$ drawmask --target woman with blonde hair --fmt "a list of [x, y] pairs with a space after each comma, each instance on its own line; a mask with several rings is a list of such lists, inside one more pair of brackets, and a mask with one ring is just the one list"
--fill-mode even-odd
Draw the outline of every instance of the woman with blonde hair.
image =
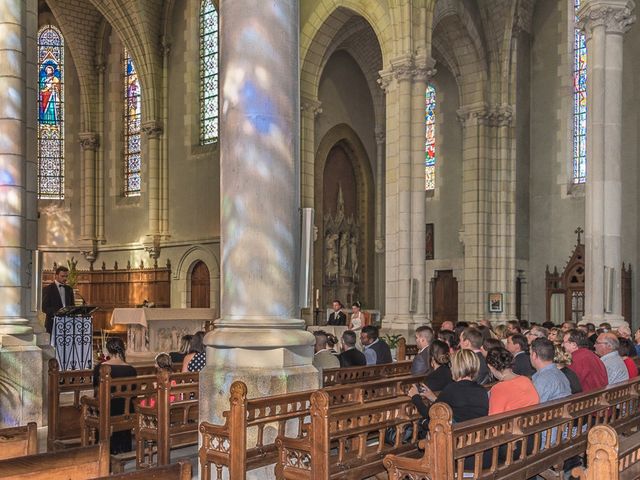
[[502, 341], [506, 340], [506, 336], [507, 326], [503, 324], [495, 327], [493, 331], [497, 339], [501, 340]]
[[548, 339], [554, 343], [554, 345], [558, 346], [562, 344], [563, 339], [563, 335], [561, 329], [557, 327], [554, 327], [549, 330]]
[[451, 374], [454, 381], [446, 386], [437, 397], [426, 385], [421, 385], [419, 394], [413, 386], [409, 393], [412, 394], [412, 400], [423, 417], [428, 419], [428, 408], [422, 399], [432, 402], [444, 402], [452, 408], [454, 422], [460, 422], [481, 417], [488, 415], [489, 405], [489, 400], [487, 392], [484, 388], [474, 381], [480, 368], [480, 362], [478, 356], [471, 350], [462, 349], [454, 353], [451, 359]]
[[572, 361], [572, 356], [559, 345], [555, 345], [554, 363], [565, 375], [569, 381], [572, 394], [579, 393], [583, 391], [580, 381], [576, 374], [572, 369], [568, 368]]

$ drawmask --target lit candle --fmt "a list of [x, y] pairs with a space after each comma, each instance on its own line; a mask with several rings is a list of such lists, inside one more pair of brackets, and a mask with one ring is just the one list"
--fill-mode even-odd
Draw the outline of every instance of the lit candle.
[[315, 304], [315, 308], [318, 309], [319, 309], [319, 289], [316, 289]]

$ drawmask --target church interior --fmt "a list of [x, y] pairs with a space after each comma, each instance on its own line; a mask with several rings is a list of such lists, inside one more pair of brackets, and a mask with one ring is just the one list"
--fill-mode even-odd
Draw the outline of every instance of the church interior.
[[[122, 478], [291, 479], [349, 479], [560, 478], [640, 478], [629, 468], [640, 441], [640, 379], [632, 374], [640, 349], [636, 272], [640, 248], [639, 104], [640, 30], [632, 0], [0, 0], [0, 448], [0, 478], [99, 478], [120, 473]], [[428, 379], [445, 368], [452, 384], [470, 383], [468, 398], [482, 397], [476, 417], [460, 417], [460, 406]], [[536, 401], [499, 409], [500, 388], [527, 380]], [[548, 381], [550, 364], [576, 372], [581, 388], [574, 391], [570, 372]], [[568, 395], [547, 396], [547, 382], [562, 386]], [[622, 360], [629, 369], [624, 380], [615, 376]], [[484, 367], [492, 381], [477, 381]], [[524, 353], [531, 373], [520, 369]], [[606, 461], [592, 461], [604, 450]]]

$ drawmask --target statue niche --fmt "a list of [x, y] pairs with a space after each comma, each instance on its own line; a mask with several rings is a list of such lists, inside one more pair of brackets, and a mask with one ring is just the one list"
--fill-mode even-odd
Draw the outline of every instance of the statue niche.
[[342, 186], [339, 182], [335, 211], [324, 214], [324, 229], [323, 233], [324, 245], [323, 291], [326, 300], [336, 298], [340, 299], [348, 304], [359, 298], [359, 262], [358, 257], [360, 250], [359, 244], [360, 238], [358, 222], [353, 212], [346, 214]]

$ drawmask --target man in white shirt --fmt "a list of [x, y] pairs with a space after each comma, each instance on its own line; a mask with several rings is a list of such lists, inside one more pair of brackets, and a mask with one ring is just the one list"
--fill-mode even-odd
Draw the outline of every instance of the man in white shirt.
[[629, 376], [627, 368], [618, 352], [619, 342], [616, 335], [610, 332], [600, 334], [595, 343], [595, 348], [596, 354], [600, 357], [606, 368], [608, 379], [608, 385], [610, 385], [628, 380]]
[[62, 308], [68, 306], [73, 306], [75, 303], [73, 289], [67, 284], [69, 273], [69, 268], [62, 266], [58, 266], [55, 271], [54, 282], [43, 289], [42, 306], [42, 311], [46, 314], [45, 327], [47, 333], [51, 334], [53, 327], [53, 318], [56, 312]]

